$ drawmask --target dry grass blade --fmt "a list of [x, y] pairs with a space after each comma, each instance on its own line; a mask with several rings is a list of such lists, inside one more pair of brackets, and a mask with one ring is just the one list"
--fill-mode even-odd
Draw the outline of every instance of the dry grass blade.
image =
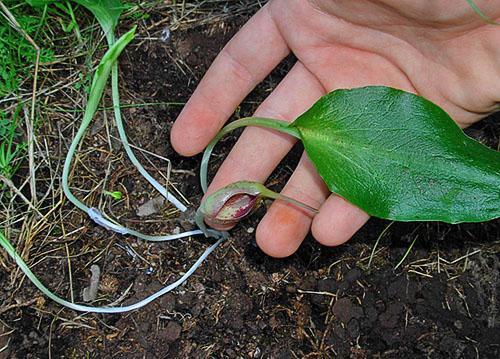
[[35, 115], [36, 97], [38, 74], [40, 58], [40, 48], [36, 43], [24, 30], [6, 6], [0, 0], [0, 7], [2, 11], [2, 14], [12, 27], [22, 35], [34, 48], [36, 52], [35, 68], [33, 77], [33, 81], [31, 101], [31, 110], [29, 116], [25, 116], [26, 122], [27, 137], [30, 178], [31, 201], [36, 205], [37, 201], [35, 164], [34, 157], [34, 148], [35, 138], [34, 131]]

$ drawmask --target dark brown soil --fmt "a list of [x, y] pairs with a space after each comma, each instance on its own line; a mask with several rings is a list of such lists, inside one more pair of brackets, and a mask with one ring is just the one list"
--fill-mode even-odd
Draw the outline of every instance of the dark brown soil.
[[[500, 358], [500, 323], [498, 298], [500, 286], [500, 220], [479, 224], [450, 225], [431, 223], [395, 223], [381, 240], [370, 267], [367, 262], [376, 239], [389, 223], [373, 218], [349, 243], [337, 248], [325, 248], [309, 237], [296, 254], [282, 261], [268, 257], [259, 250], [251, 232], [264, 212], [262, 208], [231, 232], [231, 239], [218, 248], [184, 285], [141, 310], [123, 315], [83, 315], [64, 309], [43, 297], [26, 278], [19, 291], [11, 292], [19, 283], [10, 283], [7, 272], [0, 271], [1, 286], [0, 297], [5, 305], [22, 304], [0, 314], [0, 348], [9, 343], [8, 347], [0, 356], [6, 358], [141, 358], [233, 358], [372, 357], [395, 358]], [[207, 240], [200, 237], [170, 243], [152, 244], [111, 234], [93, 224], [81, 213], [73, 212], [67, 220], [66, 234], [83, 226], [84, 230], [67, 238], [72, 258], [72, 290], [76, 301], [81, 301], [81, 292], [89, 283], [91, 264], [98, 264], [104, 275], [98, 297], [112, 301], [133, 285], [125, 303], [132, 303], [170, 283], [189, 267], [207, 246]], [[233, 22], [173, 32], [170, 42], [136, 40], [126, 51], [120, 62], [123, 103], [185, 102], [220, 49], [243, 22], [243, 18]], [[201, 196], [197, 175], [200, 157], [184, 158], [175, 154], [169, 144], [169, 130], [182, 106], [162, 104], [123, 109], [123, 114], [132, 144], [170, 159], [176, 172], [171, 175], [175, 184], [196, 206]], [[168, 205], [151, 217], [140, 218], [135, 215], [138, 206], [156, 195], [122, 155], [112, 164], [108, 187], [123, 191], [128, 201], [109, 205], [110, 210], [121, 222], [149, 233], [169, 233], [177, 227], [193, 228], [187, 217], [179, 220]], [[70, 298], [67, 261], [60, 242], [47, 241], [40, 253], [59, 249], [32, 268], [42, 280], [63, 297]], [[87, 157], [86, 168], [78, 165], [72, 183], [77, 188], [92, 189], [87, 171], [97, 178], [105, 178], [109, 159], [104, 152], [95, 151]], [[293, 62], [290, 57], [248, 97], [238, 111], [240, 116], [249, 115], [277, 83]], [[481, 122], [470, 133], [497, 148], [500, 127], [497, 118]], [[272, 176], [272, 183], [284, 182], [295, 165], [301, 149], [297, 147]], [[84, 147], [107, 148], [104, 136], [88, 135]], [[234, 141], [234, 135], [215, 149], [218, 154], [226, 154]], [[415, 238], [415, 245], [402, 265], [394, 269]], [[154, 165], [165, 171], [166, 163], [151, 157]], [[114, 143], [114, 152], [121, 152], [120, 143]], [[93, 130], [99, 132], [100, 115]], [[26, 306], [21, 305], [34, 298], [39, 300]], [[223, 156], [216, 156], [214, 163], [220, 163]]]

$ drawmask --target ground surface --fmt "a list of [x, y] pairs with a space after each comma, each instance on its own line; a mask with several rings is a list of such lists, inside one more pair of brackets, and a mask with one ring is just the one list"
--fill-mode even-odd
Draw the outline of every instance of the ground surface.
[[[297, 253], [288, 259], [278, 260], [265, 256], [256, 246], [252, 232], [264, 211], [262, 207], [255, 215], [232, 231], [231, 239], [218, 248], [186, 284], [141, 310], [123, 315], [83, 315], [65, 309], [46, 299], [6, 260], [0, 275], [3, 284], [0, 290], [0, 348], [7, 345], [0, 358], [113, 358], [177, 358], [220, 357], [287, 358], [300, 357], [405, 358], [420, 357], [443, 358], [500, 358], [500, 323], [498, 298], [500, 283], [500, 221], [452, 226], [436, 223], [393, 224], [381, 238], [370, 266], [369, 257], [375, 242], [389, 222], [372, 220], [347, 244], [338, 248], [321, 247], [309, 237]], [[171, 182], [196, 206], [201, 196], [197, 174], [200, 158], [186, 159], [175, 154], [168, 143], [169, 131], [174, 119], [217, 53], [253, 10], [240, 15], [174, 30], [168, 42], [137, 39], [125, 52], [120, 62], [122, 99], [124, 104], [151, 103], [122, 109], [130, 139], [135, 146], [170, 159], [172, 164]], [[191, 265], [207, 246], [207, 240], [199, 237], [166, 244], [148, 244], [130, 237], [119, 237], [96, 226], [69, 203], [65, 202], [57, 207], [62, 225], [54, 227], [41, 226], [31, 239], [30, 264], [41, 280], [63, 297], [82, 302], [82, 289], [89, 285], [91, 264], [98, 264], [103, 274], [97, 304], [116, 300], [128, 287], [132, 286], [123, 304], [135, 302], [174, 280]], [[188, 216], [179, 219], [179, 214], [166, 204], [151, 216], [139, 217], [136, 212], [139, 206], [157, 195], [136, 172], [122, 152], [110, 112], [100, 111], [82, 147], [71, 184], [86, 202], [104, 208], [122, 223], [149, 233], [169, 233], [178, 228], [192, 229]], [[66, 116], [55, 116], [40, 128], [53, 162], [60, 164], [76, 128], [71, 123], [82, 118], [80, 113]], [[244, 103], [238, 111], [240, 116], [249, 115], [276, 84], [294, 61], [288, 58]], [[498, 149], [500, 127], [496, 118], [482, 122], [469, 133]], [[160, 9], [150, 11], [150, 18], [139, 23], [139, 38], [159, 34], [166, 24]], [[270, 181], [276, 189], [289, 176], [302, 149], [297, 148], [274, 173]], [[155, 157], [139, 157], [153, 173], [167, 173], [167, 163]], [[216, 151], [215, 163], [219, 163], [234, 141], [233, 137], [223, 141]], [[102, 189], [123, 191], [125, 200], [117, 202], [101, 195]], [[395, 268], [415, 238], [415, 244], [403, 263]], [[123, 33], [131, 23], [125, 20], [119, 28]], [[57, 97], [47, 97], [48, 108]]]

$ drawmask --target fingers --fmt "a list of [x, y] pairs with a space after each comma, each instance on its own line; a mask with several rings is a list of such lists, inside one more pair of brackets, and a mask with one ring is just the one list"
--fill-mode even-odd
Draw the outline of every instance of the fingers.
[[[209, 187], [206, 195], [228, 184], [242, 180], [264, 182], [277, 165], [292, 147], [296, 140], [288, 135], [272, 130], [255, 127], [247, 127], [223, 163]], [[292, 121], [307, 109], [320, 97], [324, 94], [323, 89], [315, 77], [301, 64], [297, 63], [285, 77], [271, 94], [259, 107], [255, 113], [256, 116], [268, 117], [288, 121]], [[211, 226], [220, 230], [226, 230], [230, 228], [206, 222]]]
[[193, 155], [201, 151], [215, 135], [244, 98], [289, 52], [286, 44], [275, 25], [270, 15], [267, 4], [250, 19], [224, 48], [214, 61], [174, 124], [171, 133], [171, 142], [176, 151], [184, 155]]
[[314, 216], [308, 211], [283, 201], [275, 201], [257, 227], [256, 238], [259, 247], [268, 255], [279, 258], [286, 257], [294, 253], [300, 245], [310, 229], [315, 239], [322, 244], [328, 246], [336, 246], [346, 242], [368, 221], [369, 217], [365, 212], [336, 195], [332, 194], [328, 197], [329, 191], [305, 153], [297, 168], [281, 193], [321, 210]]
[[[230, 183], [243, 180], [263, 182], [292, 147], [296, 140], [290, 136], [273, 130], [255, 127], [247, 127], [227, 157], [210, 185], [207, 194]], [[306, 110], [319, 98], [324, 94], [324, 90], [315, 77], [301, 64], [297, 63], [271, 94], [259, 107], [255, 113], [256, 116], [267, 117], [288, 121], [292, 121]]]
[[333, 193], [322, 205], [319, 213], [313, 218], [311, 230], [316, 240], [324, 245], [331, 246], [336, 246], [344, 243], [350, 239], [369, 219], [369, 215], [357, 207], [351, 204]]
[[[256, 235], [256, 239], [259, 246], [264, 252], [271, 256], [279, 258], [289, 256], [295, 252], [309, 231], [314, 214], [304, 209], [283, 201], [276, 200], [271, 206], [257, 228]], [[296, 169], [281, 193], [315, 208], [319, 208], [328, 195], [329, 191], [324, 183], [317, 173], [312, 163], [305, 153], [304, 153]]]
[[[382, 84], [403, 89], [412, 92], [416, 92], [407, 79], [388, 65], [366, 57], [355, 56], [350, 52], [333, 48], [325, 50], [324, 56], [319, 56], [323, 61], [323, 68], [315, 68], [323, 76], [319, 78], [322, 84], [329, 92], [339, 88], [350, 88], [362, 86]], [[369, 220], [369, 215], [360, 209], [335, 194], [331, 194], [322, 205], [319, 212], [312, 221], [311, 230], [312, 234], [317, 241], [327, 246], [336, 246], [346, 242]], [[380, 71], [373, 71], [374, 67]], [[371, 63], [368, 61], [376, 61]]]

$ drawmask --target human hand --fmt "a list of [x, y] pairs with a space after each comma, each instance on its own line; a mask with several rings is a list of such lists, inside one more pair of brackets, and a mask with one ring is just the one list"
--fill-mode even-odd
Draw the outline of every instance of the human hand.
[[[297, 63], [257, 110], [255, 116], [292, 121], [324, 94], [339, 88], [348, 88], [372, 85], [385, 85], [416, 93], [438, 104], [463, 128], [497, 109], [500, 102], [500, 48], [500, 28], [485, 23], [464, 1], [441, 0], [429, 1], [423, 0], [343, 1], [321, 0], [271, 0], [241, 29], [219, 54], [174, 124], [171, 135], [172, 145], [182, 155], [193, 155], [203, 150], [247, 94], [291, 51], [297, 58]], [[284, 257], [294, 253], [311, 228], [313, 236], [324, 245], [332, 246], [344, 243], [369, 219], [367, 214], [338, 196], [330, 193], [305, 154], [281, 193], [321, 210], [313, 219], [309, 212], [284, 202], [275, 201], [259, 224], [256, 233], [257, 243], [264, 252], [275, 257]], [[263, 182], [294, 144], [295, 140], [289, 136], [266, 129], [249, 127], [244, 132], [220, 168], [209, 188], [210, 193], [230, 183], [242, 180]], [[500, 7], [484, 0], [475, 3], [494, 20], [500, 17]]]

